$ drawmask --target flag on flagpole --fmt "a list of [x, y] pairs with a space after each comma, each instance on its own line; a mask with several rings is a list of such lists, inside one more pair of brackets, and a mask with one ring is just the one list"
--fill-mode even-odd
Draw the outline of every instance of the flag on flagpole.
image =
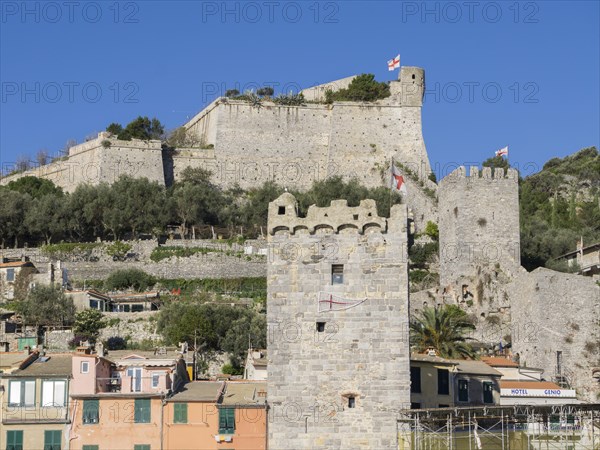
[[391, 71], [392, 71], [400, 67], [400, 57], [399, 53], [396, 57], [388, 61], [388, 70]]
[[501, 149], [496, 151], [495, 154], [496, 157], [503, 156], [508, 156], [509, 150], [507, 145], [506, 147], [505, 147]]
[[395, 190], [400, 192], [405, 196], [407, 195], [407, 191], [406, 184], [403, 177], [398, 170], [395, 165], [396, 164], [392, 164], [392, 186]]

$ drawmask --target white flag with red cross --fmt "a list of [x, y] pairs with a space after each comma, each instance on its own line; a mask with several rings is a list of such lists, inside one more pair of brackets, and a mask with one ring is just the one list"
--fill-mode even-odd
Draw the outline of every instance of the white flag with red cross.
[[501, 149], [496, 151], [495, 154], [496, 157], [503, 156], [508, 156], [508, 151], [509, 153], [508, 146], [505, 147]]
[[407, 190], [405, 181], [403, 175], [400, 173], [395, 165], [392, 165], [392, 186], [395, 190], [400, 192], [404, 195], [406, 196], [407, 194]]
[[400, 67], [400, 57], [399, 53], [396, 57], [388, 61], [388, 70], [391, 71], [392, 71]]

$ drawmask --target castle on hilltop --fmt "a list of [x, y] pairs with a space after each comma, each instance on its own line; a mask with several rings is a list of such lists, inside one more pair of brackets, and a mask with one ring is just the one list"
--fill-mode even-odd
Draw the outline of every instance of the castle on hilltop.
[[28, 174], [49, 179], [69, 193], [82, 183], [114, 182], [121, 175], [140, 176], [167, 186], [179, 179], [183, 170], [188, 167], [202, 167], [213, 172], [213, 182], [227, 188], [236, 183], [243, 188], [255, 187], [269, 180], [290, 188], [308, 189], [314, 181], [337, 175], [347, 178], [357, 177], [367, 187], [389, 186], [392, 160], [409, 169], [412, 177], [405, 177], [411, 195], [408, 202], [418, 226], [428, 220], [435, 220], [435, 207], [433, 199], [423, 194], [421, 187], [426, 187], [435, 193], [436, 185], [428, 179], [431, 169], [422, 134], [421, 111], [425, 89], [425, 70], [415, 67], [401, 67], [398, 80], [390, 81], [390, 97], [372, 102], [324, 102], [325, 91], [346, 88], [354, 76], [320, 85], [301, 91], [307, 102], [294, 106], [282, 105], [266, 100], [255, 103], [220, 96], [183, 126], [199, 145], [192, 148], [164, 149], [159, 141], [121, 141], [102, 131], [97, 138], [71, 148], [67, 158], [26, 172], [8, 176], [0, 180], [1, 185]]

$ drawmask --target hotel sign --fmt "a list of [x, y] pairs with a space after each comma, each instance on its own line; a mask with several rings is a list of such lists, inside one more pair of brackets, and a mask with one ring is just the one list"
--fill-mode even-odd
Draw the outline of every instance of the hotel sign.
[[576, 396], [575, 390], [569, 389], [536, 389], [514, 388], [502, 388], [501, 391], [501, 396], [504, 397], [570, 397], [575, 398]]

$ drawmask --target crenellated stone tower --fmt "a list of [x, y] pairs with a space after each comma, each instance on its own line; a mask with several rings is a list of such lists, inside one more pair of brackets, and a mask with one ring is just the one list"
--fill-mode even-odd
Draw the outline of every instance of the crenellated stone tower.
[[358, 207], [348, 207], [345, 200], [333, 201], [329, 207], [310, 206], [306, 218], [298, 217], [296, 199], [287, 192], [269, 204], [268, 223], [270, 258], [268, 269], [268, 341], [269, 449], [365, 449], [397, 447], [397, 411], [410, 405], [409, 347], [408, 334], [407, 205], [393, 205], [389, 219], [379, 217], [374, 200], [363, 200]]
[[519, 201], [518, 196], [518, 172], [514, 169], [508, 169], [506, 175], [503, 169], [484, 168], [480, 171], [477, 167], [472, 167], [467, 175], [465, 167], [460, 167], [440, 181], [439, 188], [440, 271], [442, 286], [456, 282], [458, 278], [473, 274], [479, 265], [498, 265], [514, 275], [520, 266]]

